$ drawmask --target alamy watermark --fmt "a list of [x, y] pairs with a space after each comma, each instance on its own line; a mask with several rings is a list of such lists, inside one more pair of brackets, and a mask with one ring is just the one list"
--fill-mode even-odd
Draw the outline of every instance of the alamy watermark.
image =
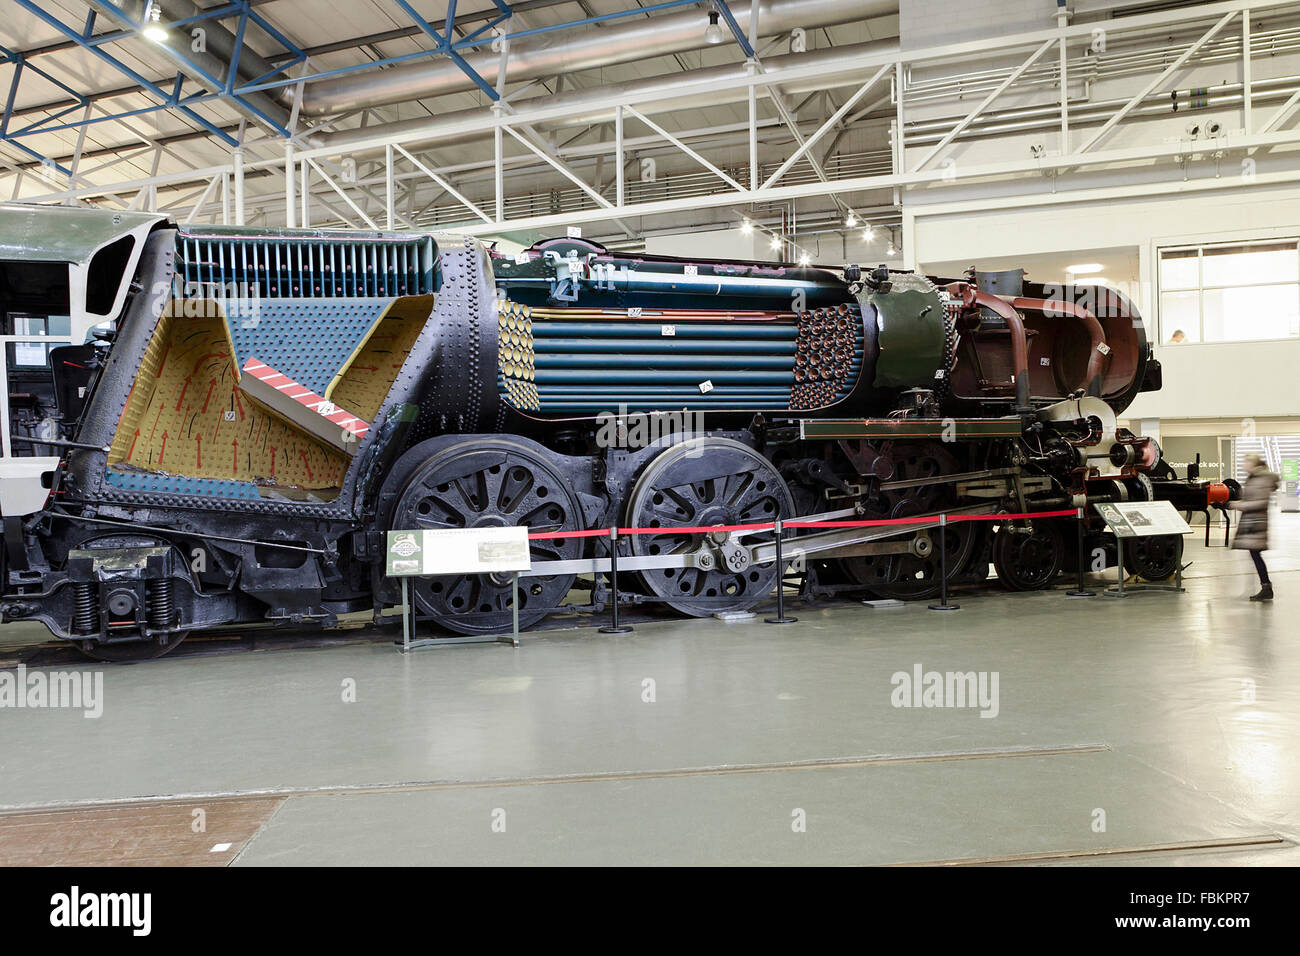
[[995, 718], [999, 712], [999, 671], [982, 671], [952, 672], [925, 671], [921, 663], [915, 663], [911, 672], [897, 671], [891, 676], [891, 705], [897, 708], [978, 708], [981, 718]]
[[134, 936], [141, 937], [151, 935], [152, 895], [147, 892], [98, 893], [84, 892], [74, 884], [67, 893], [56, 893], [51, 898], [50, 926], [60, 928], [103, 928], [110, 927], [129, 928]]
[[[598, 447], [635, 450], [661, 443], [665, 445], [677, 444], [706, 435], [703, 411], [675, 411], [629, 412], [626, 404], [619, 404], [617, 412], [605, 411], [597, 415], [596, 443]], [[704, 445], [700, 442], [698, 454], [704, 454]]]
[[0, 708], [27, 709], [82, 709], [84, 718], [97, 719], [103, 714], [103, 671], [30, 671], [21, 663], [14, 671], [0, 671]]

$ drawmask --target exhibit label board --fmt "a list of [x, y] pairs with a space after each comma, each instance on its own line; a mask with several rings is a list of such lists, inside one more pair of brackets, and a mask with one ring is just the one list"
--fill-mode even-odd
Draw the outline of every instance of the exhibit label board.
[[1191, 528], [1169, 501], [1149, 501], [1145, 502], [1129, 502], [1097, 503], [1094, 508], [1118, 538], [1125, 538], [1164, 535], [1183, 535], [1191, 533]]
[[391, 577], [470, 573], [514, 572], [530, 570], [531, 562], [526, 526], [455, 529], [428, 529], [412, 531], [388, 531], [386, 573]]

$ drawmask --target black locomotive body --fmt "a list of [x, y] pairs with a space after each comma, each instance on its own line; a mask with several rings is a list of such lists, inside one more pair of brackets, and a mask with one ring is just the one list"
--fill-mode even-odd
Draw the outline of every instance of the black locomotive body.
[[[749, 607], [769, 597], [776, 580], [772, 520], [932, 517], [907, 527], [821, 529], [799, 534], [807, 597], [846, 591], [919, 599], [936, 591], [940, 564], [934, 529], [939, 513], [1001, 514], [1080, 507], [1095, 501], [1165, 499], [1195, 510], [1227, 492], [1175, 476], [1153, 441], [1127, 432], [1115, 419], [1140, 391], [1159, 387], [1159, 372], [1132, 304], [1111, 289], [1030, 284], [1017, 273], [945, 279], [889, 271], [620, 256], [580, 240], [552, 240], [505, 259], [467, 238], [178, 226], [164, 218], [14, 206], [0, 208], [0, 231], [30, 246], [4, 261], [6, 315], [72, 316], [68, 345], [52, 350], [45, 375], [9, 373], [9, 447], [3, 476], [5, 620], [35, 620], [97, 658], [119, 659], [164, 653], [192, 631], [238, 623], [331, 624], [350, 611], [382, 612], [398, 600], [384, 567], [386, 531], [526, 524], [535, 534], [622, 526], [652, 530], [619, 539], [638, 601], [657, 601], [694, 616]], [[949, 526], [943, 564], [953, 582], [985, 580], [990, 563], [1010, 588], [1042, 588], [1073, 561], [1074, 521], [1009, 519]], [[610, 596], [589, 562], [609, 552], [607, 537], [534, 538], [532, 560], [544, 571], [523, 580], [520, 624], [533, 625], [577, 593], [599, 608]], [[491, 633], [511, 626], [510, 579], [469, 573], [416, 580], [417, 610], [452, 632]], [[1182, 539], [1146, 538], [1125, 563], [1150, 578], [1173, 572]], [[81, 243], [32, 241], [34, 222], [57, 232], [74, 217]], [[1087, 546], [1113, 555], [1114, 541], [1092, 521]], [[33, 280], [53, 262], [64, 283]]]

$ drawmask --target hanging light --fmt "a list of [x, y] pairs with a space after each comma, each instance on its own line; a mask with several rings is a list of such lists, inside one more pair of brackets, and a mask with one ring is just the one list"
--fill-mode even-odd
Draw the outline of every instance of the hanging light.
[[771, 249], [778, 250], [782, 247], [782, 241], [779, 236], [773, 235], [770, 240], [769, 244]]
[[161, 12], [157, 0], [149, 0], [145, 12], [142, 34], [145, 38], [157, 43], [163, 42], [168, 38], [168, 34], [161, 21]]
[[717, 10], [711, 10], [709, 13], [709, 24], [705, 32], [705, 38], [707, 43], [712, 44], [719, 44], [724, 41], [725, 36], [719, 24], [719, 14]]
[[802, 266], [808, 266], [810, 263], [810, 256], [806, 253], [802, 253], [799, 258], [799, 264]]
[[753, 225], [749, 219], [745, 218], [742, 222], [741, 229], [742, 233], [747, 235], [752, 233], [753, 229]]
[[857, 225], [858, 221], [854, 213], [850, 211], [847, 216], [845, 222], [845, 226], [850, 229], [855, 228]]
[[869, 223], [864, 225], [862, 236], [863, 241], [870, 241], [873, 237], [873, 228]]

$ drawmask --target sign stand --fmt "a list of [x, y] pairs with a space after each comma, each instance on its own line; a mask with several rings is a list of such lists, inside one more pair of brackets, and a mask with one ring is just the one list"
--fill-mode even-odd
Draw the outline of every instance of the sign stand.
[[1124, 598], [1136, 591], [1161, 591], [1184, 592], [1181, 561], [1175, 565], [1175, 584], [1148, 583], [1132, 585], [1125, 589], [1124, 546], [1128, 539], [1157, 536], [1192, 534], [1192, 529], [1168, 501], [1152, 501], [1148, 502], [1130, 502], [1100, 503], [1093, 506], [1116, 537], [1117, 557], [1117, 584], [1102, 591], [1105, 597]]
[[[423, 648], [463, 644], [500, 643], [520, 647], [519, 617], [520, 597], [519, 572], [531, 568], [526, 526], [510, 528], [427, 530], [415, 532], [389, 531], [388, 538], [387, 575], [402, 578], [402, 610], [403, 636], [400, 648], [403, 653]], [[417, 621], [411, 578], [451, 573], [493, 573], [511, 573], [512, 633], [500, 635], [468, 635], [422, 638], [415, 637]]]

